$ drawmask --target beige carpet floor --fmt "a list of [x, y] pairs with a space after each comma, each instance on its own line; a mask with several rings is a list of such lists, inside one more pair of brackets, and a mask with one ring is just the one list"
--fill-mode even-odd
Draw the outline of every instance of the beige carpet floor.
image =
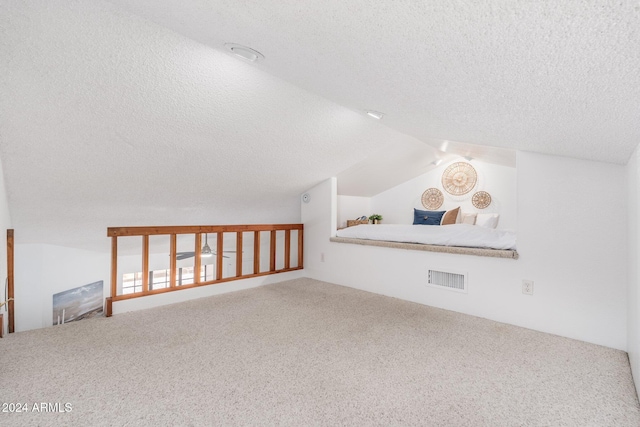
[[[147, 310], [10, 335], [0, 341], [0, 404], [27, 404], [28, 413], [0, 413], [0, 426], [59, 426], [280, 425], [303, 426], [311, 425], [522, 426], [640, 426], [640, 409], [632, 381], [626, 353], [620, 351], [308, 279], [299, 279], [263, 287]], [[33, 412], [33, 405], [43, 402], [56, 412]]]

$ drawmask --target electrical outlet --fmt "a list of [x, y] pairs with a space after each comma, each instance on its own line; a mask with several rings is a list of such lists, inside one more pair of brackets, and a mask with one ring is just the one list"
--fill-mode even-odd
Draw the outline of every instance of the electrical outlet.
[[523, 280], [522, 283], [522, 293], [528, 295], [533, 295], [533, 291], [534, 283], [532, 280]]
[[325, 262], [325, 255], [326, 254], [322, 253], [320, 255], [320, 260], [321, 262]]

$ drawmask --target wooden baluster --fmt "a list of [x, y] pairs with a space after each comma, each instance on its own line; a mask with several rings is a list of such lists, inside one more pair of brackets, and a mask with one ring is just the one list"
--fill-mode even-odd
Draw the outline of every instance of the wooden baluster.
[[254, 274], [258, 274], [260, 269], [260, 231], [255, 231], [254, 234]]
[[239, 231], [240, 232], [236, 232], [236, 277], [242, 277], [242, 261], [243, 247], [242, 249], [243, 243], [243, 232]]
[[270, 237], [270, 271], [275, 271], [276, 267], [276, 230], [271, 230]]
[[194, 269], [194, 284], [200, 283], [201, 271], [201, 264], [202, 258], [201, 260], [202, 237], [200, 233], [195, 233], [195, 247], [194, 254], [195, 252]]
[[303, 268], [303, 229], [301, 228], [299, 229], [298, 230], [298, 268]]
[[112, 297], [109, 297], [105, 299], [105, 317], [111, 317], [112, 315]]
[[291, 230], [287, 229], [285, 233], [284, 264], [284, 268], [285, 270], [290, 268], [290, 263], [291, 241], [290, 242], [291, 235]]
[[223, 255], [224, 243], [223, 239], [224, 237], [222, 232], [218, 232], [217, 235], [216, 259], [216, 280], [221, 280], [223, 271]]
[[176, 288], [177, 268], [177, 236], [175, 233], [170, 235], [170, 288]]
[[15, 323], [14, 290], [14, 229], [8, 229], [7, 232], [7, 293], [6, 297], [8, 301], [7, 303], [8, 313], [8, 333], [15, 333]]
[[143, 238], [142, 248], [143, 252], [143, 262], [142, 283], [142, 293], [145, 294], [149, 292], [149, 235], [144, 235]]
[[117, 294], [117, 288], [118, 276], [117, 278], [118, 247], [117, 236], [113, 236], [111, 240], [112, 245], [111, 250], [111, 298], [115, 297]]
[[113, 297], [117, 296], [117, 284], [118, 280], [117, 275], [117, 258], [118, 260], [117, 249], [118, 245], [117, 240], [117, 236], [112, 236], [111, 241], [111, 257], [110, 290], [110, 297], [106, 298], [105, 305], [106, 310], [105, 315], [107, 317], [111, 317], [112, 313], [112, 301]]

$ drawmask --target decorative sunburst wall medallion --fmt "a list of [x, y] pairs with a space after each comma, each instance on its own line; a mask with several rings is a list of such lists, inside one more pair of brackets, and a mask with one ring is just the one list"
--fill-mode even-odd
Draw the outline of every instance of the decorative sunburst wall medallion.
[[429, 188], [423, 193], [422, 198], [422, 204], [426, 209], [433, 210], [438, 209], [443, 203], [444, 197], [441, 191], [436, 188]]
[[442, 176], [442, 184], [444, 189], [451, 195], [458, 196], [469, 193], [475, 186], [477, 182], [477, 173], [473, 166], [468, 163], [462, 162], [456, 162], [447, 167]]
[[491, 197], [489, 193], [484, 191], [479, 191], [475, 193], [474, 193], [472, 197], [472, 202], [473, 206], [479, 209], [483, 209], [487, 207], [491, 204]]

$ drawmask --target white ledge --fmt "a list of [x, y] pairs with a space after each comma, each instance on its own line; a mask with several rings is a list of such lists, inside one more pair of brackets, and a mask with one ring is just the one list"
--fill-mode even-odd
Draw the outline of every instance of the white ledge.
[[482, 248], [459, 247], [453, 246], [443, 246], [422, 244], [393, 242], [389, 241], [370, 240], [340, 237], [330, 237], [330, 242], [356, 244], [370, 246], [386, 247], [396, 249], [415, 250], [445, 253], [471, 255], [489, 257], [504, 258], [517, 260], [520, 256], [516, 250], [506, 250]]

